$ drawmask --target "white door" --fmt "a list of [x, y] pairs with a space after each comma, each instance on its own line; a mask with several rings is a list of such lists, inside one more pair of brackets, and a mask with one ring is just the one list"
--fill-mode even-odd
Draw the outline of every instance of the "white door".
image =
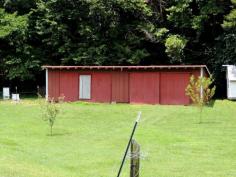
[[82, 99], [91, 99], [91, 75], [80, 75], [80, 81], [79, 85], [80, 83], [79, 98]]

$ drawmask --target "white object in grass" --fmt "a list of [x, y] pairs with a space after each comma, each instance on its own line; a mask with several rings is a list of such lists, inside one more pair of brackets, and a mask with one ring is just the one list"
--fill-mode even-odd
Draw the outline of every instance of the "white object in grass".
[[10, 88], [6, 87], [4, 87], [3, 90], [3, 99], [5, 100], [10, 99]]
[[19, 94], [12, 94], [12, 100], [15, 101], [20, 101], [20, 97]]

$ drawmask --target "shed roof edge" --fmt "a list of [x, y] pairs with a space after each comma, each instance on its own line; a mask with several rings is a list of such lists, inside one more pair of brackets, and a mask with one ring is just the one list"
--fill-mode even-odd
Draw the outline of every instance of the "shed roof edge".
[[210, 75], [210, 72], [207, 66], [205, 65], [158, 65], [140, 66], [55, 66], [45, 65], [41, 67], [44, 69], [122, 69], [120, 70], [127, 69], [166, 69], [164, 68], [170, 69], [175, 68], [173, 69], [188, 68], [205, 68], [208, 74]]

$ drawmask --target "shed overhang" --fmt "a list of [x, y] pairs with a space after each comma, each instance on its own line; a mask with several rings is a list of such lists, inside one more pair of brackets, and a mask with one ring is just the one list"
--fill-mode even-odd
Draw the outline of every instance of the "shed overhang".
[[148, 70], [167, 69], [201, 69], [201, 68], [205, 70], [208, 75], [210, 75], [210, 72], [206, 65], [158, 65], [140, 66], [52, 66], [46, 65], [41, 67], [44, 69], [49, 69], [70, 70], [121, 70], [119, 71], [128, 70], [145, 70], [150, 69]]

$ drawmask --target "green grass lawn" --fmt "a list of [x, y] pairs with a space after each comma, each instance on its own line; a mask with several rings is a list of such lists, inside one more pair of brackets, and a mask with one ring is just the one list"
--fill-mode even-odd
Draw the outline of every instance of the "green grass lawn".
[[[141, 177], [236, 177], [236, 171], [236, 103], [228, 101], [216, 101], [213, 107], [208, 107], [204, 109], [203, 118], [204, 123], [198, 124], [198, 113], [196, 108], [189, 106], [174, 106], [130, 105], [123, 104], [117, 105], [97, 104], [75, 103], [70, 103], [60, 104], [61, 112], [54, 126], [54, 136], [48, 136], [49, 128], [46, 122], [41, 119], [39, 106], [35, 100], [24, 100], [19, 104], [15, 104], [9, 101], [6, 102], [0, 101], [0, 177], [116, 177], [120, 162], [126, 146], [137, 112], [142, 111], [142, 119], [136, 133], [135, 138], [141, 145], [142, 156], [141, 165]], [[127, 160], [121, 177], [129, 177], [129, 158]]]

